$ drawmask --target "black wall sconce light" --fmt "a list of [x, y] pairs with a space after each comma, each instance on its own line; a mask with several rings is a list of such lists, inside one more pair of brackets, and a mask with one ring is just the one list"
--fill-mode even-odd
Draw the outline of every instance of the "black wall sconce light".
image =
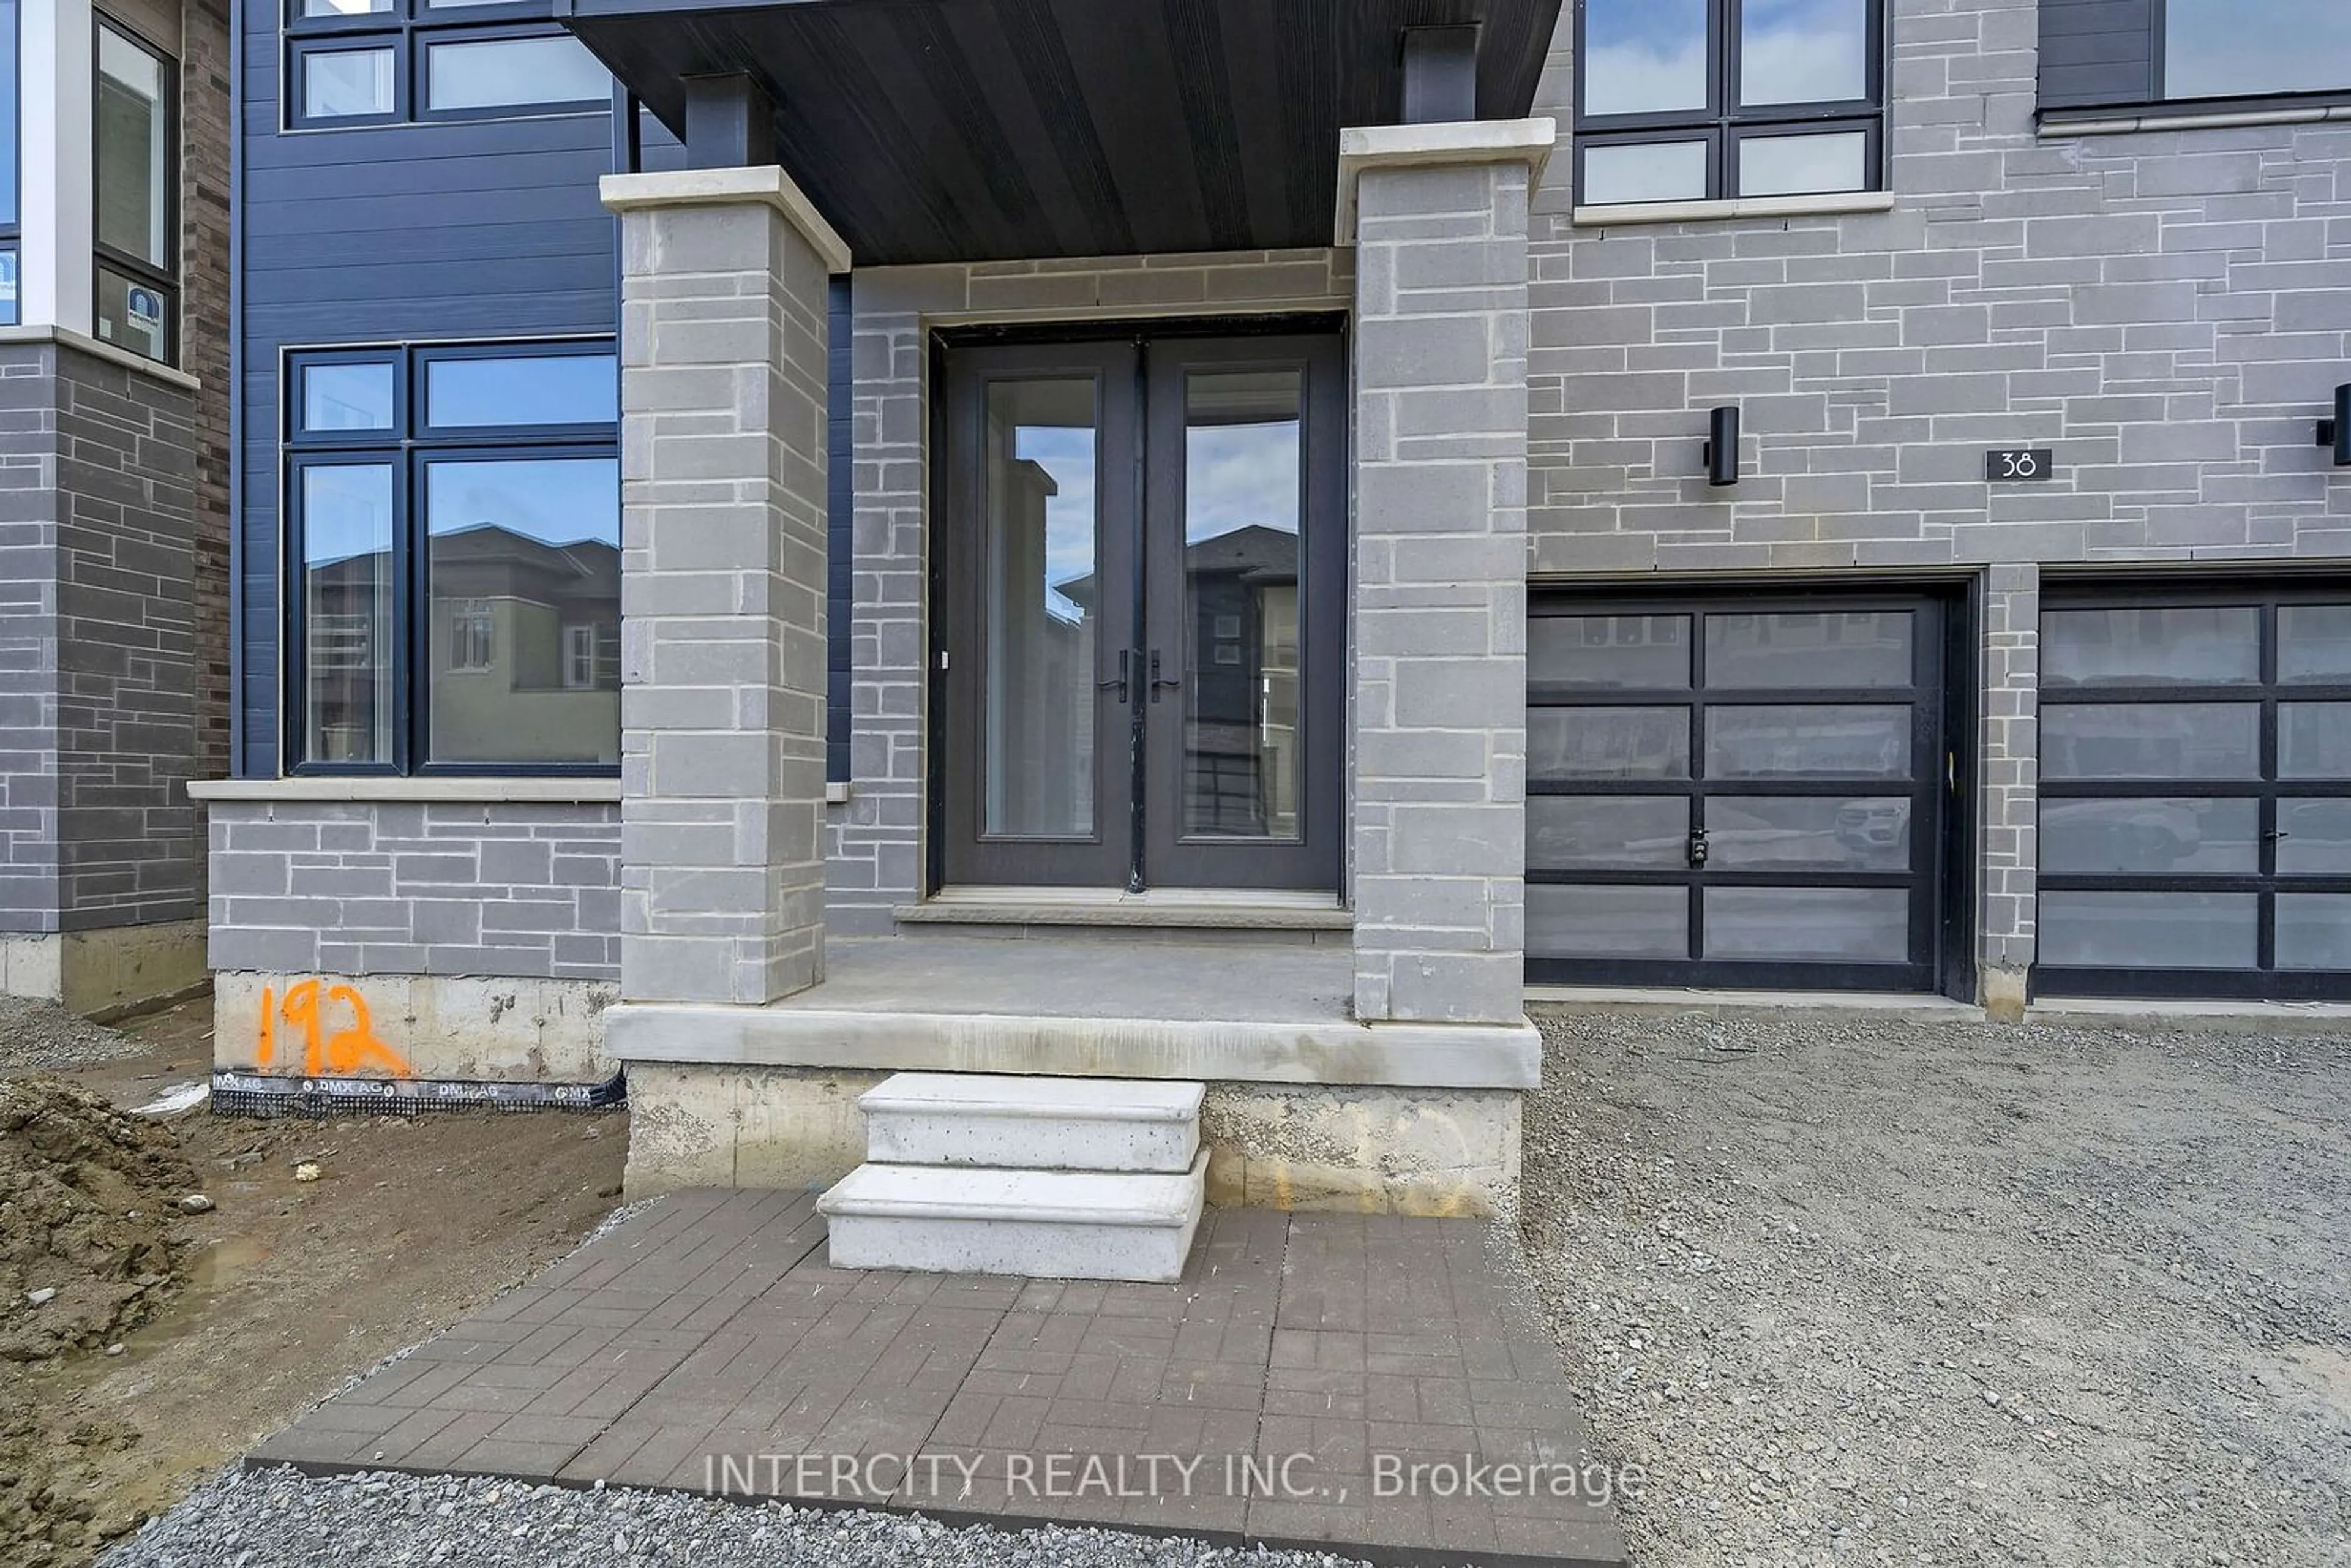
[[2318, 422], [2316, 428], [2316, 445], [2333, 447], [2333, 463], [2338, 466], [2351, 466], [2351, 382], [2335, 388], [2333, 418]]
[[1709, 437], [1704, 450], [1709, 485], [1717, 487], [1735, 486], [1740, 478], [1739, 442], [1740, 438], [1740, 409], [1733, 404], [1711, 409], [1709, 420]]

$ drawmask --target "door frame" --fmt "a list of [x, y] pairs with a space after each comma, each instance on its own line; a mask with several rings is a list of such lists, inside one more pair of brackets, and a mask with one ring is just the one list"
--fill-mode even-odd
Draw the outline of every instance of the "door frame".
[[[1530, 622], [1548, 605], [1568, 604], [1570, 615], [1687, 614], [1692, 620], [1693, 685], [1687, 692], [1647, 690], [1578, 692], [1557, 706], [1690, 706], [1692, 778], [1677, 780], [1582, 781], [1555, 790], [1529, 776], [1529, 800], [1546, 794], [1683, 794], [1698, 803], [1710, 793], [1702, 773], [1703, 712], [1709, 703], [1703, 670], [1703, 617], [1708, 613], [1805, 613], [1925, 609], [1931, 622], [1913, 642], [1911, 755], [1921, 775], [1883, 793], [1905, 794], [1932, 819], [1911, 829], [1914, 866], [1908, 876], [1909, 960], [1900, 964], [1692, 958], [1650, 959], [1615, 956], [1527, 958], [1528, 985], [1646, 985], [1729, 989], [1818, 989], [1969, 996], [1973, 990], [1975, 879], [1971, 873], [1974, 695], [1980, 661], [1974, 654], [1971, 580], [1895, 580], [1862, 583], [1799, 580], [1761, 582], [1694, 580], [1627, 591], [1552, 582], [1530, 583]], [[1527, 883], [1685, 885], [1696, 893], [1708, 884], [1705, 873], [1540, 872], [1529, 867]], [[1866, 788], [1857, 781], [1750, 780], [1720, 796], [1856, 793]], [[1890, 688], [1825, 688], [1782, 693], [1788, 705], [1881, 701]], [[1785, 884], [1802, 876], [1761, 871], [1713, 874], [1713, 885]], [[1702, 940], [1702, 899], [1692, 896], [1692, 947]], [[1754, 706], [1756, 691], [1725, 704]]]
[[[1143, 823], [1138, 867], [1155, 885], [1191, 888], [1337, 889], [1343, 852], [1347, 507], [1345, 486], [1347, 401], [1341, 344], [1334, 336], [1263, 333], [1174, 340], [1182, 347], [1159, 356], [1144, 351], [1144, 611], [1138, 653], [1145, 687], [1137, 696], [1138, 765], [1136, 786]], [[1183, 676], [1182, 648], [1196, 643], [1185, 614], [1186, 378], [1193, 370], [1295, 368], [1301, 373], [1301, 477], [1300, 613], [1300, 834], [1296, 840], [1220, 839], [1182, 833], [1185, 687], [1171, 688], [1174, 714], [1161, 699], [1160, 660], [1168, 653]]]
[[[956, 670], [952, 653], [959, 638], [969, 636], [977, 583], [977, 471], [957, 479], [954, 462], [975, 428], [968, 392], [959, 400], [952, 357], [971, 350], [1032, 350], [1041, 362], [1119, 349], [1134, 355], [1133, 507], [1138, 522], [1127, 548], [1146, 549], [1148, 431], [1147, 344], [1195, 340], [1321, 339], [1333, 360], [1305, 412], [1322, 413], [1332, 471], [1324, 477], [1311, 512], [1331, 514], [1319, 539], [1308, 538], [1308, 567], [1329, 566], [1312, 599], [1331, 602], [1309, 637], [1327, 674], [1301, 712], [1331, 710], [1320, 722], [1332, 751], [1321, 770], [1310, 766], [1301, 800], [1329, 826], [1310, 888], [1343, 904], [1348, 780], [1348, 562], [1353, 544], [1347, 374], [1352, 354], [1350, 317], [1336, 310], [1125, 319], [968, 325], [932, 329], [927, 337], [927, 605], [924, 894], [953, 885], [1071, 886], [1143, 892], [1150, 833], [1143, 749], [1149, 675], [1141, 626], [1148, 572], [1133, 570], [1136, 601], [1128, 622], [1130, 723], [1123, 731], [1130, 767], [1122, 797], [1128, 810], [1120, 876], [1098, 878], [1089, 860], [1082, 873], [1050, 881], [1025, 865], [1015, 875], [986, 874], [956, 849], [950, 825], [970, 794], [970, 781], [955, 781], [950, 758], [975, 756], [977, 704], [975, 669]], [[1115, 681], [1118, 648], [1097, 643], [1097, 681]], [[1262, 874], [1215, 885], [1267, 888], [1297, 886], [1290, 878]], [[1294, 848], [1252, 842], [1242, 854]], [[1101, 483], [1112, 483], [1106, 434]], [[1209, 884], [1157, 882], [1171, 892]], [[1106, 813], [1096, 812], [1097, 832], [1112, 831]], [[1103, 753], [1115, 748], [1111, 728], [1103, 729]], [[1100, 559], [1108, 531], [1096, 538]], [[1228, 862], [1217, 874], [1238, 873]]]
[[[1142, 439], [1134, 392], [1140, 364], [1132, 346], [1114, 341], [983, 345], [969, 350], [976, 371], [941, 379], [938, 402], [945, 415], [932, 494], [934, 513], [946, 524], [933, 543], [933, 668], [939, 742], [971, 767], [931, 769], [936, 787], [933, 835], [943, 872], [959, 883], [1100, 886], [1113, 884], [1128, 874], [1137, 800], [1131, 742], [1132, 646], [1136, 609], [1113, 585], [1134, 576], [1136, 538], [1111, 523], [1118, 509], [1135, 510], [1140, 501]], [[983, 830], [986, 792], [980, 728], [986, 666], [977, 653], [986, 637], [985, 464], [980, 460], [987, 387], [1006, 382], [1090, 379], [1096, 382], [1094, 555], [1101, 591], [1093, 650], [1094, 734], [1092, 832], [1084, 837], [992, 836]], [[946, 655], [951, 648], [971, 651], [959, 663]]]

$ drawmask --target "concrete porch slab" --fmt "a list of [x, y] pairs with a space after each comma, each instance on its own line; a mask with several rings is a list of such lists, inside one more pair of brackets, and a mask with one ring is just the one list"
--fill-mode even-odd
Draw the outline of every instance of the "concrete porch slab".
[[825, 1228], [808, 1194], [700, 1191], [674, 1194], [256, 1448], [246, 1462], [329, 1473], [369, 1469], [510, 1476], [531, 1482], [625, 1485], [923, 1512], [955, 1523], [1077, 1523], [1310, 1549], [1393, 1563], [1616, 1564], [1625, 1550], [1552, 1346], [1530, 1311], [1521, 1265], [1486, 1226], [1458, 1220], [1212, 1209], [1179, 1281], [1172, 1285], [1081, 1283], [836, 1270], [825, 1262]]
[[1360, 1023], [1352, 1016], [1353, 968], [1346, 948], [1221, 946], [1176, 942], [1022, 942], [946, 937], [842, 939], [827, 944], [825, 980], [814, 988], [763, 1008], [678, 1003], [621, 1003], [605, 1013], [607, 1048], [622, 1061], [716, 1066], [1050, 1074], [1312, 1084], [1520, 1090], [1540, 1083], [1541, 1040], [1531, 1024]]

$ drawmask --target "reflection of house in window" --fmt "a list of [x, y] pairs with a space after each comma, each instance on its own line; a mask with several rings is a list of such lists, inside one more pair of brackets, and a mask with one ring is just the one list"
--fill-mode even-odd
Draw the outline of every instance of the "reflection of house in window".
[[1252, 524], [1191, 544], [1185, 552], [1195, 649], [1186, 749], [1186, 829], [1194, 834], [1288, 838], [1299, 832], [1299, 537], [1295, 531]]
[[316, 761], [379, 761], [388, 751], [392, 697], [391, 687], [391, 568], [388, 551], [372, 551], [311, 564], [306, 569], [305, 648], [310, 728], [306, 748]]
[[555, 545], [502, 526], [484, 524], [434, 533], [430, 544], [431, 593], [444, 607], [450, 632], [445, 661], [434, 673], [431, 697], [432, 756], [437, 760], [495, 760], [517, 755], [550, 761], [611, 761], [619, 727], [619, 560], [613, 546], [592, 538]]

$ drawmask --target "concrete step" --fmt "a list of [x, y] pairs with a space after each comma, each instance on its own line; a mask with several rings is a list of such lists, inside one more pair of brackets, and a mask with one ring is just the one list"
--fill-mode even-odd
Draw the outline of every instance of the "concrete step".
[[1005, 1170], [1128, 1172], [1180, 1175], [1191, 1168], [1199, 1148], [1198, 1117], [1205, 1089], [1201, 1082], [1064, 1077], [900, 1072], [859, 1097], [866, 1119], [868, 1160], [885, 1165], [989, 1167]]
[[823, 1194], [816, 1206], [829, 1221], [831, 1263], [838, 1268], [1013, 1275], [1029, 1278], [1172, 1282], [1179, 1278], [1202, 1212], [1207, 1156], [1203, 1152], [1183, 1174], [1067, 1172], [866, 1164]]

